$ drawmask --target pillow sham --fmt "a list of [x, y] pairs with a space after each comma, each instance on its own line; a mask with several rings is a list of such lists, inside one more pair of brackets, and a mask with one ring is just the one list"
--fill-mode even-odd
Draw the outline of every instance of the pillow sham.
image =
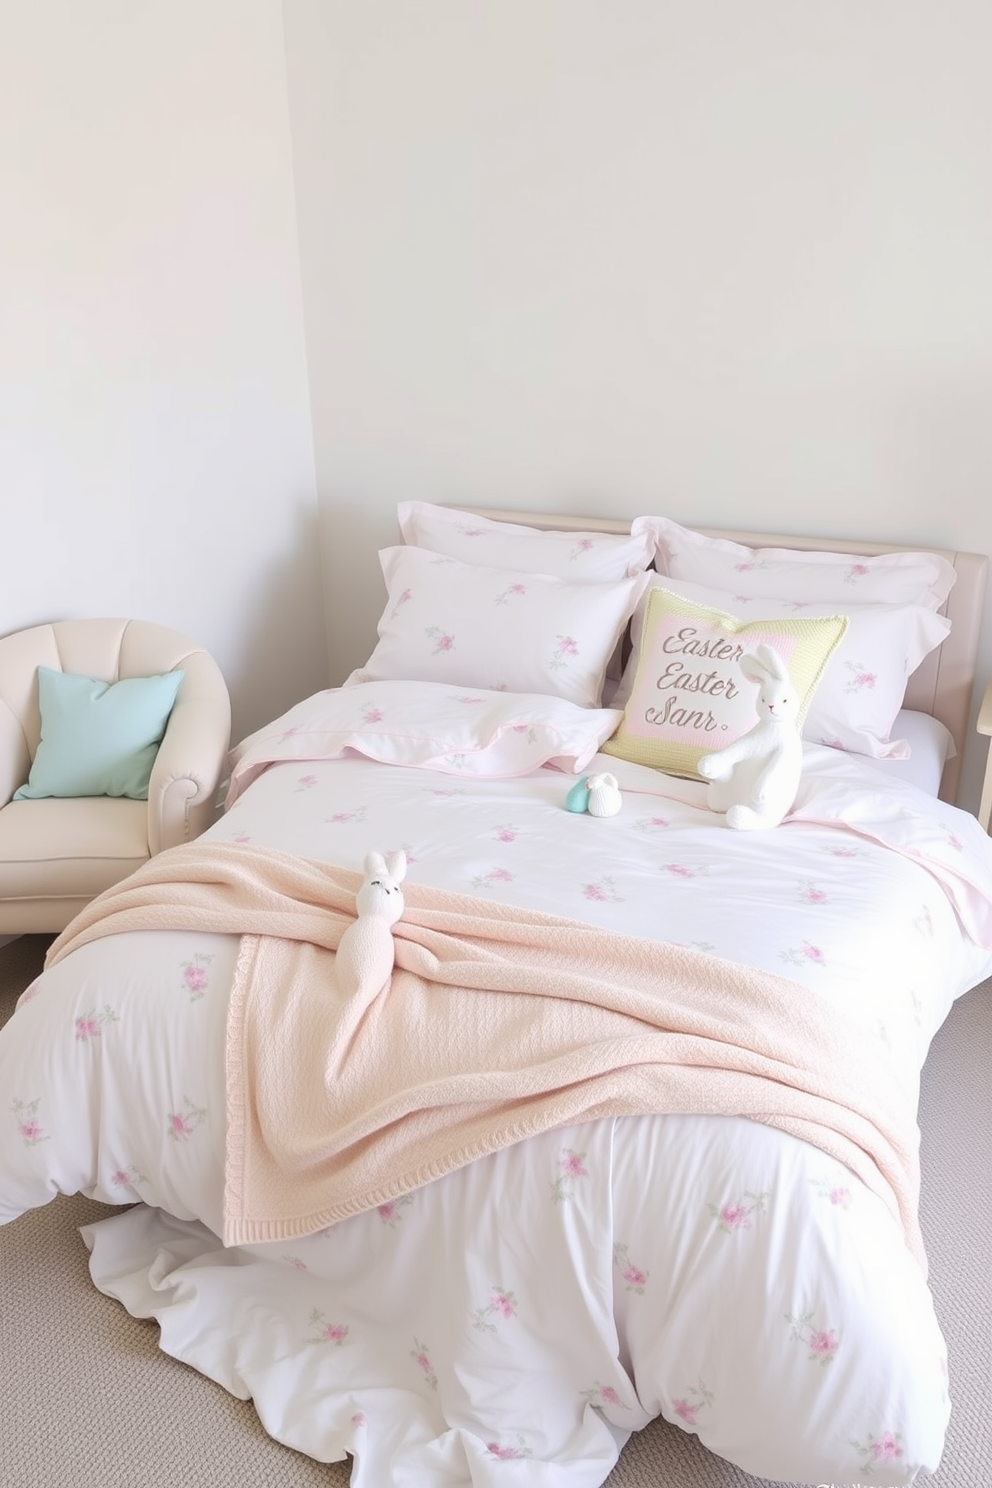
[[697, 777], [700, 756], [724, 748], [750, 729], [757, 720], [754, 686], [744, 678], [739, 666], [740, 656], [764, 641], [783, 657], [800, 697], [799, 722], [804, 720], [814, 691], [848, 624], [843, 615], [818, 618], [792, 617], [744, 622], [718, 609], [696, 603], [662, 587], [652, 587], [647, 598], [635, 673], [618, 732], [603, 747], [603, 752], [673, 774]]
[[396, 546], [379, 554], [389, 597], [378, 626], [378, 642], [366, 665], [352, 672], [343, 685], [386, 680], [435, 681], [457, 686], [562, 697], [580, 706], [599, 707], [606, 665], [646, 583], [647, 575], [610, 584], [568, 583], [553, 577], [471, 565], [415, 547]]
[[929, 714], [915, 710], [903, 709], [898, 713], [892, 731], [907, 742], [910, 751], [905, 758], [879, 759], [871, 761], [872, 766], [884, 776], [912, 784], [934, 797], [938, 797], [946, 762], [956, 756], [957, 751], [952, 734], [942, 722]]
[[645, 529], [636, 535], [624, 536], [591, 532], [548, 532], [532, 527], [493, 520], [423, 502], [409, 501], [398, 504], [397, 513], [403, 542], [470, 563], [549, 575], [574, 582], [616, 582], [647, 570], [654, 558], [655, 542], [653, 531]]
[[124, 679], [113, 684], [41, 666], [37, 670], [42, 735], [26, 784], [15, 791], [13, 800], [107, 796], [147, 799], [150, 774], [184, 674], [182, 670], [148, 677]]
[[[802, 731], [804, 739], [880, 759], [907, 759], [911, 748], [905, 739], [891, 737], [893, 725], [901, 709], [909, 675], [950, 633], [951, 621], [921, 606], [888, 606], [879, 604], [846, 606], [848, 626], [819, 683], [808, 710]], [[780, 619], [799, 614], [813, 619], [836, 614], [836, 608], [825, 604], [773, 601], [722, 592], [708, 587], [651, 575], [648, 581], [696, 603], [732, 613], [743, 619]], [[641, 600], [631, 626], [632, 651], [617, 690], [608, 700], [611, 706], [624, 707], [632, 689], [638, 659], [645, 602]]]
[[736, 596], [840, 604], [882, 603], [900, 605], [920, 605], [934, 612], [940, 608], [957, 579], [953, 565], [940, 554], [908, 551], [873, 556], [768, 548], [752, 548], [723, 538], [714, 538], [685, 528], [665, 517], [643, 515], [632, 522], [632, 531], [641, 536], [648, 532], [654, 533], [656, 570], [670, 578], [708, 585]]
[[570, 773], [579, 773], [618, 726], [622, 715], [619, 710], [583, 708], [557, 697], [451, 688], [447, 683], [384, 681], [325, 691], [307, 699], [239, 744], [231, 753], [231, 779], [225, 804], [227, 808], [271, 762], [337, 759], [352, 754], [389, 764], [428, 768], [449, 774], [503, 778], [524, 775], [546, 764]]

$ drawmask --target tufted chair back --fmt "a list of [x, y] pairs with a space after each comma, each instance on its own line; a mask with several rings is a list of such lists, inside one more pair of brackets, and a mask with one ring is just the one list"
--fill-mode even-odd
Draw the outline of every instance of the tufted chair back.
[[[0, 934], [59, 932], [85, 903], [164, 849], [196, 837], [212, 822], [230, 740], [230, 701], [224, 677], [214, 659], [190, 638], [158, 624], [131, 619], [79, 619], [41, 625], [0, 638]], [[128, 678], [162, 674], [181, 667], [185, 674], [151, 773], [147, 802], [114, 797], [12, 799], [15, 790], [26, 783], [41, 736], [37, 675], [39, 665], [112, 683]]]

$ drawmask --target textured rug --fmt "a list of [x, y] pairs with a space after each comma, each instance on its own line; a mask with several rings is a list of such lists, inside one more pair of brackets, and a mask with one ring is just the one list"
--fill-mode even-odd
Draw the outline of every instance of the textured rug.
[[[157, 1349], [158, 1326], [137, 1320], [91, 1286], [79, 1227], [115, 1211], [77, 1196], [60, 1198], [0, 1229], [0, 1488], [214, 1488], [230, 1484], [265, 1488], [347, 1488], [350, 1464], [319, 1464], [282, 1446], [264, 1434], [253, 1408]], [[921, 1213], [935, 1303], [949, 1349], [953, 1409], [944, 1458], [932, 1488], [988, 1488], [992, 1481], [992, 1227], [988, 1202], [992, 1185], [992, 982], [961, 999], [935, 1040], [924, 1073], [921, 1119], [923, 1142], [923, 1199]], [[761, 1488], [761, 1482], [715, 1458], [684, 1432], [658, 1420], [630, 1440], [606, 1488]], [[25, 937], [0, 948], [0, 1025], [11, 1015], [18, 994], [40, 970], [49, 937]]]

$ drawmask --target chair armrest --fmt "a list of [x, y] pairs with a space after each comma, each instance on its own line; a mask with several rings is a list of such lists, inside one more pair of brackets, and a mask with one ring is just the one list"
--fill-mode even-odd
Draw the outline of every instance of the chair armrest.
[[6, 702], [0, 697], [0, 809], [8, 804], [17, 788], [27, 782], [31, 764], [31, 759], [22, 723]]
[[[987, 757], [978, 819], [980, 824], [988, 833], [992, 814], [992, 746]], [[987, 736], [992, 736], [992, 681], [986, 687], [976, 726], [978, 732]]]
[[186, 655], [180, 664], [185, 674], [151, 773], [148, 797], [148, 826], [149, 848], [151, 855], [199, 836], [214, 820], [218, 791], [225, 772], [230, 739], [231, 717], [229, 693], [218, 664], [203, 650]]

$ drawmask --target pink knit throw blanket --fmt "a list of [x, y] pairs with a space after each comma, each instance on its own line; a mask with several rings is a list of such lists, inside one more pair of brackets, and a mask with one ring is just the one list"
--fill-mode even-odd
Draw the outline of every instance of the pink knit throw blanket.
[[86, 908], [50, 949], [50, 964], [97, 936], [139, 929], [188, 928], [242, 935], [228, 1019], [225, 1239], [228, 1244], [281, 1240], [306, 1234], [393, 1199], [476, 1158], [545, 1129], [608, 1116], [659, 1113], [740, 1115], [764, 1122], [812, 1143], [856, 1172], [900, 1218], [908, 1245], [926, 1267], [917, 1214], [919, 1182], [916, 1071], [897, 1071], [879, 1039], [796, 983], [694, 951], [465, 896], [407, 884], [405, 917], [394, 928], [396, 966], [389, 982], [344, 996], [335, 983], [334, 949], [354, 913], [357, 873], [272, 850], [205, 840], [166, 851]]

